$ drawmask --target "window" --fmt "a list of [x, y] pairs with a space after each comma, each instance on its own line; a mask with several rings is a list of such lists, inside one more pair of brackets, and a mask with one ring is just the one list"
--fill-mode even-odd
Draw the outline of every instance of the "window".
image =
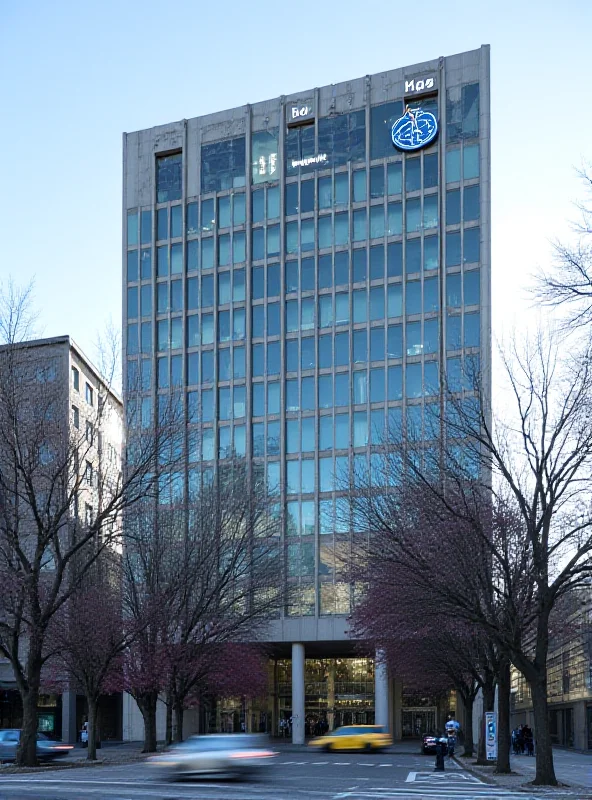
[[85, 468], [84, 479], [87, 484], [91, 486], [93, 485], [93, 467], [90, 461], [86, 461]]
[[85, 523], [88, 527], [92, 524], [93, 516], [93, 509], [91, 505], [87, 504], [85, 504]]
[[89, 405], [93, 406], [94, 404], [94, 391], [93, 387], [91, 387], [89, 383], [86, 383], [85, 390], [85, 395], [86, 401]]
[[372, 107], [370, 111], [370, 155], [371, 159], [381, 158], [393, 155], [395, 151], [392, 143], [391, 132], [393, 124], [403, 114], [403, 105], [402, 101], [396, 101]]
[[182, 195], [182, 154], [178, 153], [173, 155], [157, 157], [156, 162], [156, 183], [157, 203], [163, 203], [181, 199]]
[[251, 179], [252, 183], [256, 184], [277, 179], [278, 163], [278, 129], [275, 128], [264, 131], [256, 132], [252, 133], [251, 145], [252, 149], [251, 156], [251, 164], [252, 168]]
[[201, 151], [201, 188], [203, 193], [228, 189], [245, 186], [246, 153], [245, 146], [245, 136], [234, 139], [203, 145]]
[[93, 440], [93, 427], [92, 423], [88, 420], [86, 422], [85, 436], [87, 443], [92, 444]]
[[72, 408], [72, 420], [73, 426], [77, 429], [79, 429], [79, 410], [77, 407], [73, 405]]
[[350, 161], [362, 160], [366, 157], [365, 142], [365, 111], [356, 111], [329, 117], [323, 117], [318, 120], [318, 142], [319, 154], [326, 154], [328, 161], [320, 163], [322, 168], [329, 165], [338, 166], [343, 165]]
[[72, 383], [74, 390], [78, 392], [79, 390], [79, 372], [77, 368], [73, 366], [71, 368]]
[[465, 139], [479, 136], [479, 83], [473, 83], [462, 86], [454, 87], [447, 90], [446, 103], [447, 135], [447, 141], [451, 143]]

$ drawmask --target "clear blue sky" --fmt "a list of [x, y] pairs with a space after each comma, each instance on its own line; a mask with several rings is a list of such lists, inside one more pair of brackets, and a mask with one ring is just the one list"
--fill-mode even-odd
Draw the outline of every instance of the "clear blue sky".
[[0, 151], [3, 157], [0, 196], [0, 281], [11, 275], [20, 283], [34, 276], [43, 335], [70, 333], [91, 356], [98, 332], [109, 317], [119, 324], [121, 301], [121, 133], [410, 64], [488, 44], [492, 46], [493, 262], [494, 333], [499, 337], [515, 320], [521, 321], [527, 304], [523, 290], [535, 268], [549, 259], [549, 238], [567, 235], [566, 219], [576, 213], [570, 204], [582, 194], [573, 168], [592, 158], [591, 46], [592, 4], [589, 0], [456, 0], [425, 0], [419, 3], [302, 1], [286, 4], [264, 0], [215, 2], [179, 0], [173, 3], [131, 0], [0, 0]]

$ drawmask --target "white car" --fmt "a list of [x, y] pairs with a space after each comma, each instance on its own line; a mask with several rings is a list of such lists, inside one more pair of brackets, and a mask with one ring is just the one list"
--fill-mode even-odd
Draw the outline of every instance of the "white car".
[[193, 736], [182, 743], [174, 746], [161, 755], [152, 757], [148, 763], [157, 772], [159, 777], [169, 780], [177, 780], [203, 776], [214, 776], [235, 778], [240, 777], [244, 778], [263, 774], [272, 762], [277, 753], [270, 750], [264, 736], [245, 734], [215, 735]]

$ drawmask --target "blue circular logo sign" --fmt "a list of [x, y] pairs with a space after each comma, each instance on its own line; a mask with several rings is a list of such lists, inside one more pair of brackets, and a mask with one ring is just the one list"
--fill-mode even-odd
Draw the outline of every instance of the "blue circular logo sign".
[[426, 146], [436, 138], [438, 131], [438, 122], [433, 112], [407, 108], [405, 114], [394, 122], [392, 129], [392, 142], [398, 148], [405, 151], [413, 151], [418, 150]]

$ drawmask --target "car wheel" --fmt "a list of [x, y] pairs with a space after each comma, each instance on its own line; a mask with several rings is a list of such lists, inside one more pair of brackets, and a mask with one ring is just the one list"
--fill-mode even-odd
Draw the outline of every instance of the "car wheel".
[[325, 749], [325, 752], [329, 753], [333, 751], [333, 747], [332, 744], [327, 744], [324, 749]]
[[368, 743], [364, 746], [363, 751], [366, 752], [372, 752], [373, 749], [371, 744], [369, 743]]

